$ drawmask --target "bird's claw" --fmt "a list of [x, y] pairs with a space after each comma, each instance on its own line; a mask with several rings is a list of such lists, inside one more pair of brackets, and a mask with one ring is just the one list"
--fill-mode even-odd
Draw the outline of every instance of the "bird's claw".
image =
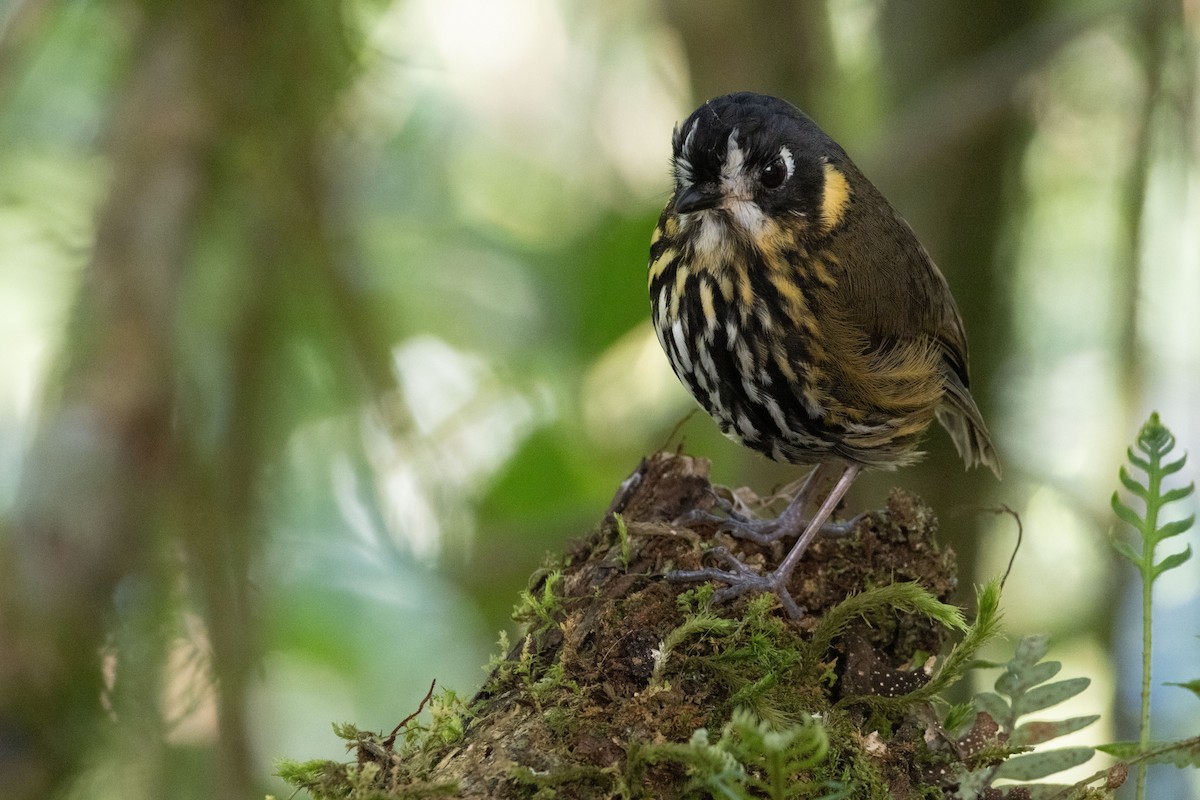
[[[779, 519], [755, 519], [744, 516], [735, 510], [725, 501], [721, 501], [727, 505], [721, 509], [726, 512], [725, 516], [699, 509], [694, 509], [678, 518], [676, 523], [707, 523], [717, 525], [720, 530], [738, 539], [750, 541], [760, 545], [767, 545], [784, 538], [799, 535], [807, 525], [803, 519], [798, 527], [782, 524]], [[867, 513], [863, 512], [848, 520], [841, 522], [827, 522], [821, 526], [820, 534], [836, 538], [849, 535]]]
[[735, 503], [715, 492], [709, 492], [713, 501], [713, 505], [720, 513], [694, 508], [679, 517], [676, 522], [682, 523], [691, 522], [710, 523], [720, 525], [732, 520], [738, 522], [751, 522], [753, 518], [738, 509]]
[[751, 591], [774, 593], [790, 619], [798, 621], [804, 616], [804, 611], [792, 598], [786, 587], [786, 582], [777, 571], [762, 575], [735, 557], [726, 548], [718, 547], [711, 552], [724, 563], [726, 569], [706, 568], [695, 570], [677, 570], [666, 574], [667, 580], [674, 582], [691, 582], [714, 581], [727, 584], [725, 588], [717, 590], [712, 597], [715, 603], [725, 603]]
[[869, 512], [863, 511], [848, 520], [840, 522], [829, 521], [822, 525], [820, 531], [820, 535], [835, 538], [847, 536], [853, 532], [861, 521], [867, 516]]
[[712, 524], [736, 538], [751, 541], [761, 545], [769, 544], [787, 535], [790, 532], [775, 519], [755, 519], [737, 510], [731, 502], [718, 496], [714, 502], [720, 513], [695, 508], [677, 518], [676, 524], [701, 523]]

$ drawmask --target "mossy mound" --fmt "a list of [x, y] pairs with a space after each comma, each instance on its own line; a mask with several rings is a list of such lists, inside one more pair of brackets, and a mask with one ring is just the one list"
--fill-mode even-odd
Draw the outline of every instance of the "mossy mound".
[[399, 738], [345, 730], [358, 749], [357, 763], [290, 765], [287, 777], [321, 797], [640, 798], [727, 796], [896, 798], [939, 797], [962, 755], [944, 731], [921, 689], [929, 681], [928, 659], [942, 650], [958, 611], [942, 604], [956, 589], [954, 556], [934, 542], [937, 523], [931, 511], [912, 495], [896, 490], [884, 509], [865, 515], [848, 537], [817, 539], [792, 578], [791, 593], [808, 614], [796, 624], [786, 619], [773, 596], [749, 596], [725, 605], [710, 605], [712, 587], [674, 584], [662, 578], [671, 569], [700, 567], [715, 539], [750, 564], [778, 564], [783, 545], [758, 546], [720, 534], [713, 523], [678, 522], [690, 511], [712, 509], [720, 489], [709, 484], [707, 461], [660, 453], [644, 461], [622, 486], [600, 526], [536, 575], [514, 614], [528, 631], [495, 666], [479, 695], [464, 704], [449, 693], [433, 698], [434, 723], [429, 728], [408, 724]]

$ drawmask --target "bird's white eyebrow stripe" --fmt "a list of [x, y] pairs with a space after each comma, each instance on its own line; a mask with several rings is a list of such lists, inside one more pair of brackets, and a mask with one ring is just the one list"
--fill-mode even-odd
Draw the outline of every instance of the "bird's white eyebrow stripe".
[[721, 169], [722, 176], [726, 181], [736, 179], [741, 172], [744, 162], [744, 154], [738, 142], [739, 129], [735, 127], [730, 133], [727, 142], [726, 160]]
[[780, 148], [779, 154], [784, 163], [786, 170], [786, 175], [785, 180], [791, 178], [794, 172], [794, 159], [789, 148], [785, 145]]
[[679, 182], [686, 183], [691, 183], [693, 180], [692, 166], [689, 160], [683, 156], [679, 156], [674, 160], [675, 172], [674, 178]]
[[686, 155], [690, 154], [691, 146], [696, 130], [698, 127], [698, 120], [693, 120], [692, 124], [689, 129], [685, 137], [680, 151]]

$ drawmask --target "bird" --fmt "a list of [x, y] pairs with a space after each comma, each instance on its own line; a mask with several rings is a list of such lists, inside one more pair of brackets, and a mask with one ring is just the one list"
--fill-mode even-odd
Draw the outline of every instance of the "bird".
[[[813, 467], [805, 483], [776, 519], [753, 520], [732, 513], [721, 522], [731, 534], [764, 542], [796, 535], [796, 542], [774, 570], [760, 573], [720, 547], [715, 551], [726, 567], [668, 572], [670, 581], [718, 581], [727, 585], [713, 596], [723, 602], [750, 591], [774, 592], [788, 616], [798, 620], [804, 613], [788, 592], [787, 582], [810, 543], [821, 530], [846, 530], [829, 519], [863, 469], [895, 469], [920, 459], [919, 443], [935, 419], [946, 430], [967, 467], [988, 466], [999, 479], [1002, 470], [986, 424], [969, 389], [968, 350], [963, 320], [947, 282], [909, 225], [836, 142], [802, 111], [782, 98], [739, 91], [705, 102], [673, 130], [671, 163], [673, 190], [651, 237], [648, 282], [653, 328], [676, 376], [727, 437], [775, 461]], [[819, 485], [818, 474], [837, 478], [813, 515], [806, 512]]]

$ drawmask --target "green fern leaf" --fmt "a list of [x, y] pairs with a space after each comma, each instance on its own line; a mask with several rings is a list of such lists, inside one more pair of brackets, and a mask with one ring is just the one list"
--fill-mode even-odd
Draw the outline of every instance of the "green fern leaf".
[[1044, 634], [1023, 636], [1017, 647], [1011, 663], [1031, 666], [1041, 661], [1049, 651], [1049, 637]]
[[1139, 742], [1133, 741], [1116, 742], [1099, 746], [1095, 749], [1122, 760], [1127, 761], [1137, 760], [1148, 764], [1170, 764], [1183, 768], [1200, 768], [1200, 736], [1191, 739], [1174, 741], [1150, 741], [1144, 749]]
[[1033, 688], [1013, 701], [1013, 710], [1016, 715], [1020, 716], [1045, 709], [1063, 702], [1077, 695], [1086, 689], [1090, 684], [1090, 679], [1086, 677], [1077, 677]]
[[1029, 800], [1064, 800], [1064, 798], [1076, 798], [1080, 796], [1076, 786], [1068, 784], [1039, 783], [1021, 787], [1027, 790]]
[[1131, 448], [1127, 450], [1130, 464], [1146, 473], [1147, 482], [1144, 486], [1130, 476], [1124, 466], [1119, 471], [1119, 480], [1127, 490], [1144, 501], [1145, 515], [1141, 518], [1114, 493], [1111, 502], [1115, 514], [1138, 532], [1140, 548], [1121, 539], [1113, 538], [1113, 544], [1118, 553], [1132, 562], [1139, 571], [1142, 584], [1142, 662], [1140, 735], [1135, 795], [1140, 800], [1145, 796], [1147, 753], [1150, 742], [1150, 705], [1153, 583], [1163, 573], [1184, 563], [1191, 557], [1190, 545], [1182, 551], [1170, 554], [1155, 562], [1156, 548], [1164, 539], [1184, 533], [1194, 524], [1195, 516], [1159, 525], [1165, 506], [1188, 497], [1194, 490], [1194, 484], [1167, 490], [1163, 484], [1166, 477], [1182, 469], [1186, 461], [1186, 454], [1173, 461], [1165, 461], [1165, 456], [1175, 447], [1175, 437], [1154, 412], [1138, 432], [1136, 448], [1146, 455], [1145, 459], [1136, 456]]
[[973, 700], [976, 710], [986, 713], [994, 720], [1000, 722], [1009, 719], [1011, 714], [1011, 709], [1008, 703], [1000, 695], [990, 692], [984, 692], [974, 696]]
[[1138, 516], [1136, 512], [1119, 500], [1118, 494], [1114, 492], [1111, 500], [1111, 504], [1114, 511], [1120, 519], [1136, 529], [1142, 529], [1144, 522], [1142, 518]]
[[1041, 661], [1026, 668], [1021, 671], [1022, 685], [1026, 687], [1037, 686], [1053, 678], [1061, 671], [1062, 665], [1060, 661]]
[[1169, 523], [1157, 528], [1153, 538], [1157, 541], [1180, 534], [1191, 528], [1195, 521], [1194, 513], [1186, 518]]
[[1123, 465], [1119, 471], [1119, 480], [1131, 493], [1145, 500], [1148, 497], [1149, 491], [1146, 486], [1131, 477]]
[[1188, 682], [1170, 682], [1163, 684], [1165, 685], [1181, 687], [1190, 691], [1200, 699], [1200, 679], [1196, 679]]
[[1024, 781], [1035, 780], [1078, 766], [1088, 761], [1095, 754], [1092, 747], [1071, 747], [1024, 754], [1012, 757], [1002, 763], [995, 772], [994, 778], [1000, 778]]
[[1130, 463], [1144, 471], [1149, 472], [1151, 468], [1150, 462], [1146, 461], [1135, 454], [1133, 448], [1127, 448], [1127, 458]]
[[997, 691], [1010, 697], [1017, 697], [1033, 687], [1043, 683], [1056, 675], [1061, 669], [1061, 662], [1053, 661], [1034, 663], [1023, 662], [1017, 657], [1007, 667], [1006, 672], [1001, 675], [994, 684]]
[[1087, 715], [1055, 721], [1036, 721], [1023, 724], [1017, 727], [1009, 739], [1009, 744], [1014, 747], [1029, 747], [1075, 732], [1093, 723], [1099, 719], [1101, 715]]
[[1159, 562], [1155, 564], [1152, 573], [1153, 580], [1164, 572], [1177, 567], [1189, 560], [1192, 554], [1191, 546], [1189, 544], [1184, 551], [1171, 554], [1165, 557]]
[[1164, 476], [1170, 475], [1181, 470], [1186, 463], [1187, 459], [1187, 455], [1186, 453], [1176, 461], [1167, 463], [1160, 466], [1160, 473]]
[[1142, 563], [1142, 556], [1130, 543], [1123, 539], [1114, 537], [1111, 541], [1111, 544], [1117, 552], [1128, 560], [1134, 565], [1140, 567]]
[[1173, 502], [1186, 498], [1194, 492], [1195, 488], [1195, 483], [1189, 483], [1187, 486], [1175, 488], [1161, 494], [1161, 501], [1164, 505]]

